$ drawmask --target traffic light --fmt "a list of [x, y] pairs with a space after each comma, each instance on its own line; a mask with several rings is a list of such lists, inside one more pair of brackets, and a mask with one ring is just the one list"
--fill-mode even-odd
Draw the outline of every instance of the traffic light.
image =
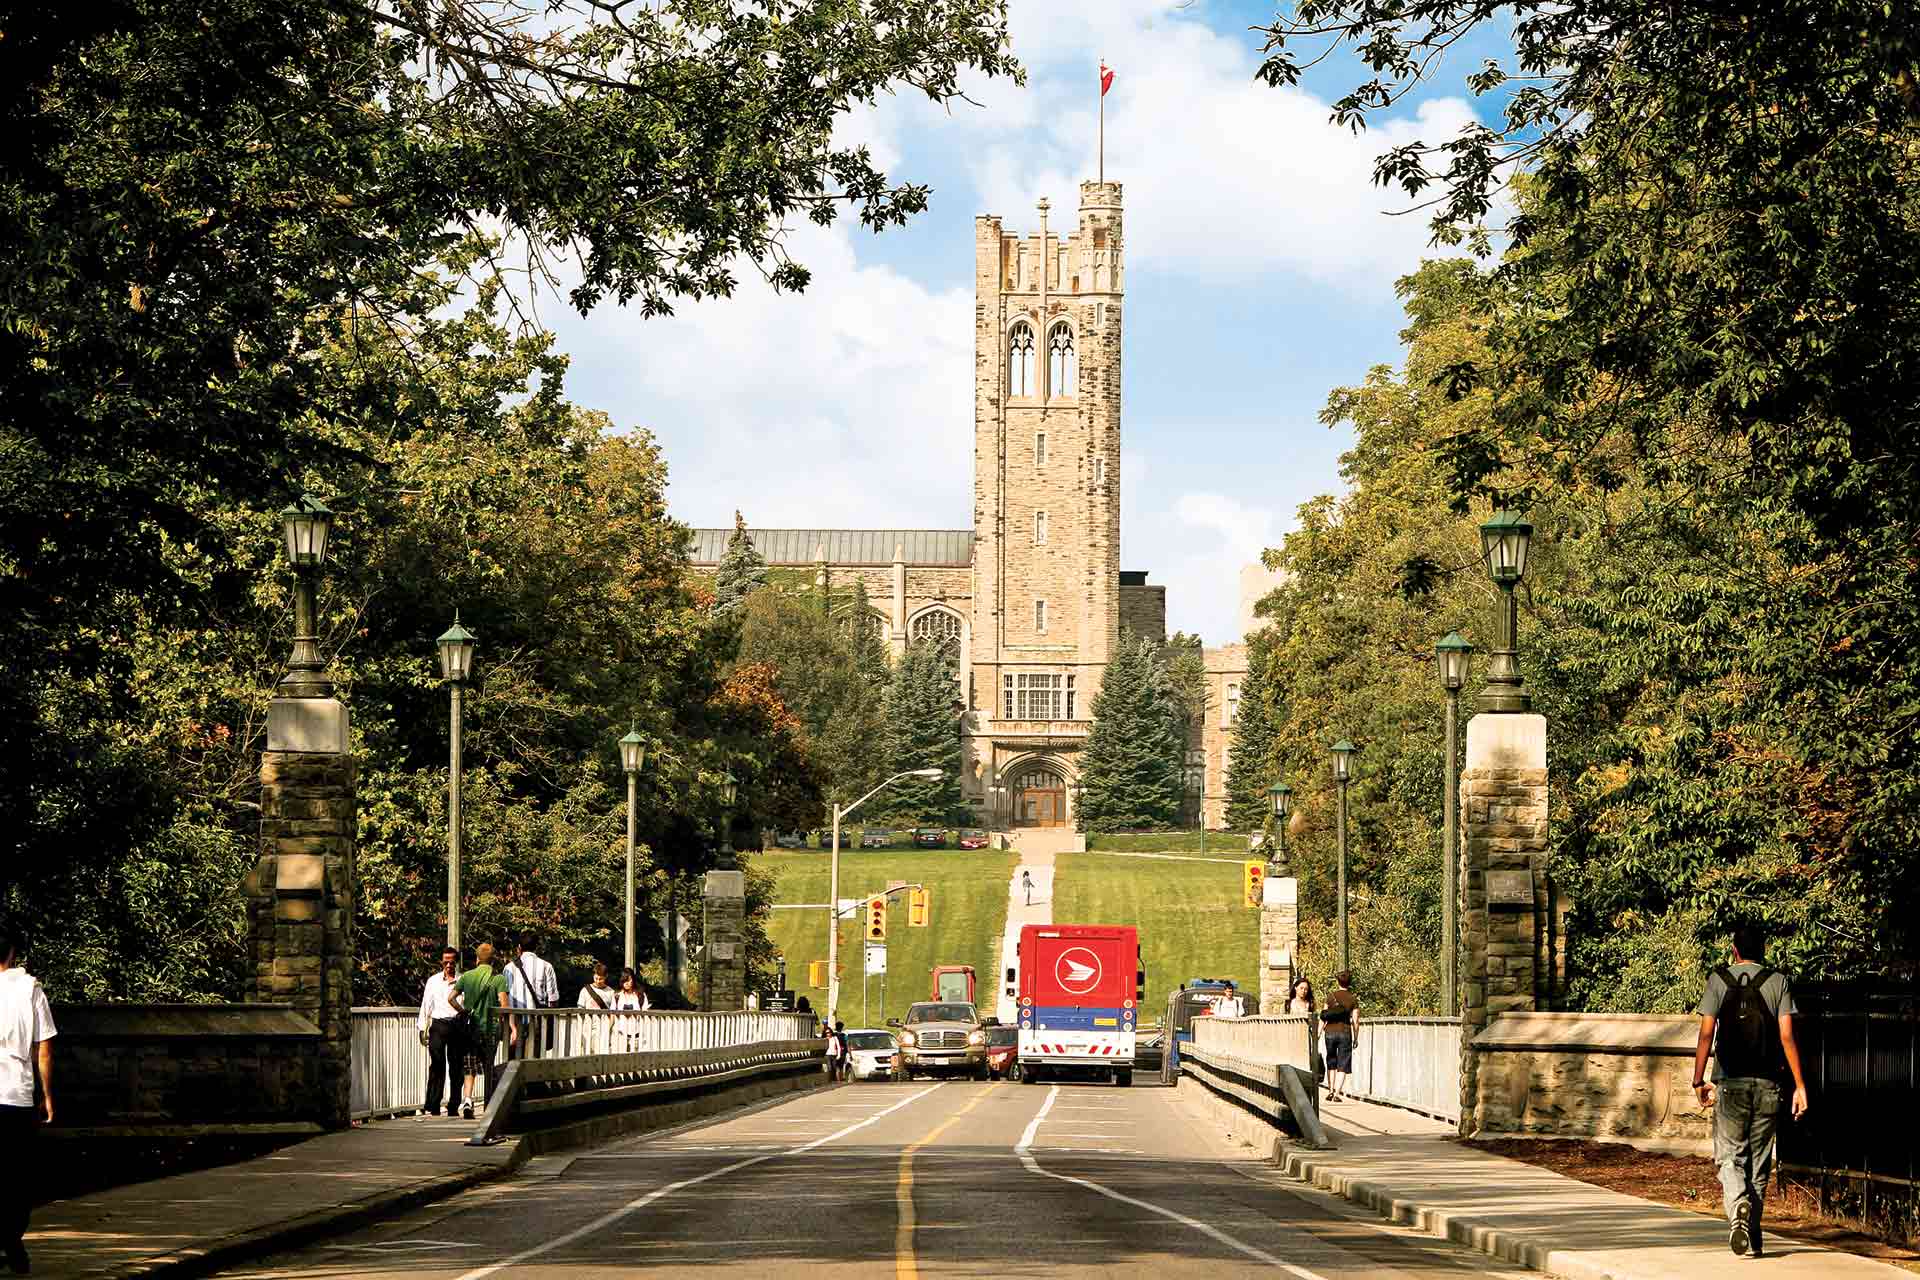
[[1263, 905], [1263, 889], [1266, 867], [1265, 862], [1260, 860], [1249, 860], [1243, 863], [1245, 906], [1258, 908]]
[[930, 889], [923, 887], [909, 889], [909, 918], [908, 922], [910, 927], [927, 927], [930, 916]]
[[829, 985], [828, 961], [822, 960], [814, 960], [809, 963], [809, 987], [816, 989], [826, 989]]
[[866, 907], [866, 915], [865, 940], [871, 942], [885, 942], [887, 931], [887, 901], [885, 896], [876, 896], [868, 900]]

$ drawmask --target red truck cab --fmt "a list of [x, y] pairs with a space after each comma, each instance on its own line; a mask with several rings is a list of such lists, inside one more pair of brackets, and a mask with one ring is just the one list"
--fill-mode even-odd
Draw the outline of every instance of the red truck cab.
[[960, 965], [943, 965], [934, 967], [931, 971], [931, 987], [930, 1000], [936, 1002], [956, 1002], [975, 1003], [975, 970], [972, 966]]

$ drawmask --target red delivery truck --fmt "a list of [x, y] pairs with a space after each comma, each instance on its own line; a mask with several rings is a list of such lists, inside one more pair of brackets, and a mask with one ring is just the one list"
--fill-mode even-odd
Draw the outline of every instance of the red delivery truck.
[[1021, 931], [1018, 954], [1018, 1060], [1022, 1080], [1033, 1084], [1046, 1077], [1092, 1076], [1123, 1086], [1131, 1084], [1139, 1003], [1144, 993], [1144, 972], [1136, 927], [1110, 925], [1028, 924]]

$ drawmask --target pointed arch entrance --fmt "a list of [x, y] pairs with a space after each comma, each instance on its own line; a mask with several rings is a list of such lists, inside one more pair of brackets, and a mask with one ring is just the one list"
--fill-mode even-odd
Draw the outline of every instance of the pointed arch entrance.
[[1014, 771], [1010, 789], [1014, 827], [1062, 827], [1068, 824], [1067, 788], [1064, 774], [1057, 765], [1043, 760], [1022, 762]]

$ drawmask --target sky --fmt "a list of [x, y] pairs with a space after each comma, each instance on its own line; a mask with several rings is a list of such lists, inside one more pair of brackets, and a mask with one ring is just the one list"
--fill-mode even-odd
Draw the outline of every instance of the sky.
[[891, 178], [931, 185], [930, 209], [909, 225], [876, 235], [852, 223], [791, 229], [789, 250], [814, 273], [804, 294], [775, 294], [747, 270], [737, 294], [651, 319], [607, 303], [585, 318], [561, 308], [547, 316], [570, 358], [569, 398], [658, 436], [668, 462], [672, 513], [695, 527], [730, 525], [736, 507], [754, 527], [963, 528], [971, 525], [973, 216], [996, 212], [1011, 233], [1036, 230], [1038, 198], [1051, 199], [1054, 225], [1071, 224], [1079, 181], [1096, 171], [1097, 66], [1103, 57], [1116, 75], [1106, 102], [1106, 178], [1125, 184], [1126, 328], [1123, 340], [1122, 562], [1168, 588], [1168, 625], [1221, 645], [1235, 640], [1240, 568], [1285, 536], [1301, 503], [1342, 488], [1337, 462], [1351, 435], [1316, 420], [1329, 392], [1400, 358], [1394, 280], [1431, 255], [1425, 218], [1370, 181], [1377, 154], [1411, 139], [1443, 140], [1473, 117], [1460, 80], [1486, 50], [1468, 48], [1416, 94], [1358, 136], [1328, 123], [1329, 103], [1361, 75], [1351, 59], [1333, 59], [1296, 88], [1270, 89], [1253, 78], [1270, 3], [1222, 0], [1011, 0], [1012, 47], [1028, 71], [1028, 84], [976, 81], [966, 102], [943, 110], [912, 91], [850, 114], [841, 136], [866, 143]]

